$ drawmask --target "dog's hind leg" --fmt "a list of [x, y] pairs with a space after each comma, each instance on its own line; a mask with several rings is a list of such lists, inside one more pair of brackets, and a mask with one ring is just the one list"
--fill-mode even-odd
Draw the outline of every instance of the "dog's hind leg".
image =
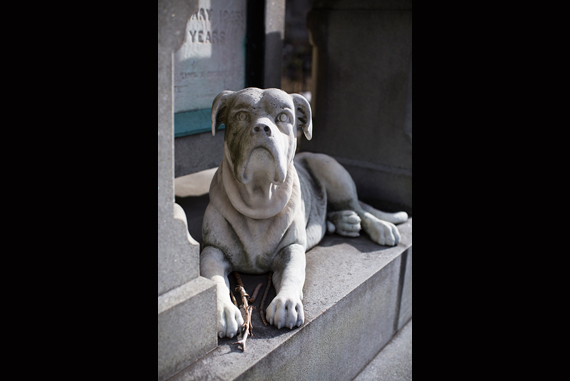
[[[391, 222], [382, 220], [370, 212], [364, 210], [361, 205], [358, 213], [362, 220], [362, 227], [368, 234], [373, 241], [384, 246], [398, 246], [401, 240], [401, 235], [397, 227]], [[383, 215], [385, 213], [379, 212]]]
[[[397, 246], [402, 238], [394, 223], [401, 223], [407, 221], [407, 213], [390, 214], [379, 211], [359, 201], [356, 186], [350, 174], [334, 158], [321, 154], [310, 154], [306, 153], [298, 155], [298, 159], [305, 162], [314, 177], [321, 181], [327, 192], [330, 212], [329, 219], [336, 227], [336, 233], [346, 236], [357, 237], [361, 228], [369, 235], [373, 241], [381, 245]], [[358, 222], [355, 217], [360, 218]]]

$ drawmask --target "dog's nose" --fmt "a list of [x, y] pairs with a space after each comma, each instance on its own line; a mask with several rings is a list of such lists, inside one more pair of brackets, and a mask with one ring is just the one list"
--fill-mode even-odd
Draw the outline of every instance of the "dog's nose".
[[262, 131], [269, 137], [273, 136], [272, 135], [272, 132], [270, 127], [266, 125], [262, 124], [258, 124], [254, 129], [254, 133], [259, 134], [257, 133], [261, 133]]

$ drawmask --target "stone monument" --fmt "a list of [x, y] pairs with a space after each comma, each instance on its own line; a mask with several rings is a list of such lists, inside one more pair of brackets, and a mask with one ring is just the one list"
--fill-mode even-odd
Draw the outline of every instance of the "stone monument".
[[[279, 329], [301, 327], [305, 320], [303, 301], [306, 265], [306, 252], [316, 246], [324, 237], [327, 231], [349, 237], [359, 237], [362, 230], [378, 245], [398, 246], [402, 237], [394, 224], [407, 223], [408, 215], [404, 212], [393, 214], [385, 213], [359, 202], [355, 184], [344, 168], [328, 155], [304, 153], [295, 156], [297, 145], [297, 131], [303, 131], [308, 140], [312, 140], [313, 132], [311, 105], [302, 95], [294, 94], [290, 95], [278, 89], [249, 88], [238, 92], [224, 91], [216, 97], [212, 110], [212, 131], [214, 135], [221, 124], [227, 125], [224, 160], [213, 180], [210, 192], [211, 203], [206, 211], [203, 228], [204, 245], [201, 257], [201, 273], [216, 283], [218, 291], [218, 333], [220, 338], [237, 336], [245, 320], [230, 298], [228, 275], [234, 271], [250, 274], [263, 274], [271, 271], [277, 295], [267, 308], [267, 321]], [[249, 330], [249, 323], [246, 319], [245, 329]]]
[[[248, 351], [243, 353], [236, 347], [234, 339], [220, 339], [216, 351], [216, 295], [213, 283], [198, 276], [196, 272], [197, 247], [186, 231], [184, 216], [172, 201], [172, 170], [174, 95], [174, 56], [188, 39], [201, 43], [199, 30], [189, 27], [188, 21], [207, 22], [209, 8], [191, 0], [159, 0], [159, 126], [158, 141], [159, 255], [158, 378], [182, 381], [206, 378], [217, 379], [354, 379], [391, 339], [412, 317], [412, 220], [398, 227], [401, 237], [400, 245], [390, 248], [379, 246], [366, 237], [348, 239], [332, 235], [307, 254], [306, 281], [304, 289], [305, 325], [293, 331], [264, 327], [259, 314], [254, 314], [255, 337], [248, 345]], [[396, 50], [383, 49], [372, 56], [380, 62], [369, 67], [361, 63], [354, 69], [363, 72], [374, 69], [373, 79], [381, 77], [379, 66], [385, 65], [391, 54], [404, 57], [403, 61], [395, 58], [394, 67], [406, 62], [406, 52], [410, 53], [408, 69], [391, 71], [386, 77], [394, 80], [391, 87], [384, 81], [375, 84], [383, 90], [370, 91], [371, 83], [359, 83], [378, 100], [378, 94], [391, 89], [398, 95], [393, 116], [404, 111], [403, 123], [394, 123], [398, 139], [402, 130], [411, 147], [411, 47], [399, 46], [412, 38], [403, 38], [411, 24], [403, 21], [411, 20], [411, 2], [356, 0], [358, 7], [345, 0], [315, 1], [315, 26], [322, 29], [312, 37], [318, 42], [319, 70], [327, 71], [328, 76], [318, 76], [314, 138], [310, 145], [321, 139], [325, 150], [341, 136], [346, 140], [346, 125], [334, 122], [331, 129], [325, 121], [329, 112], [338, 115], [336, 107], [345, 113], [351, 109], [337, 103], [358, 95], [345, 81], [349, 73], [343, 70], [336, 73], [333, 66], [353, 59], [342, 55], [342, 48], [353, 55], [352, 47], [339, 41], [345, 34], [357, 40], [359, 48], [395, 43]], [[279, 88], [280, 68], [268, 62], [279, 63], [281, 52], [278, 42], [282, 39], [280, 11], [284, 6], [285, 0], [248, 0], [246, 32], [248, 43], [246, 47], [246, 87]], [[378, 130], [372, 134], [364, 126], [356, 125], [350, 144], [358, 146], [364, 142], [367, 150], [365, 159], [350, 155], [350, 147], [341, 147], [343, 155], [330, 154], [342, 160], [360, 187], [370, 195], [384, 188], [376, 172], [385, 168], [383, 176], [403, 175], [411, 180], [411, 168], [376, 158], [366, 166], [361, 164], [389, 143], [383, 141], [376, 147]], [[214, 139], [209, 133], [176, 138], [176, 175], [181, 176], [212, 167], [213, 159], [202, 160], [208, 155], [207, 142], [214, 141], [223, 148], [225, 135], [222, 129]], [[388, 117], [378, 115], [368, 120], [368, 129], [386, 128]], [[326, 94], [327, 80], [341, 82], [341, 94]], [[263, 276], [243, 276], [247, 290], [253, 290]], [[214, 44], [214, 26], [204, 25], [202, 36], [205, 45], [210, 30], [210, 41]], [[366, 175], [372, 175], [376, 189], [366, 188]], [[411, 195], [409, 180], [402, 193], [407, 197]], [[325, 227], [317, 225], [312, 234], [320, 235]], [[341, 22], [346, 12], [351, 14], [350, 23]], [[386, 194], [398, 195], [391, 183]], [[354, 119], [362, 123], [364, 116], [353, 114]], [[370, 117], [372, 111], [366, 106], [363, 115]], [[399, 35], [398, 43], [389, 40], [392, 35]], [[385, 31], [393, 28], [401, 31], [394, 34]], [[395, 18], [386, 17], [385, 13], [393, 11]], [[326, 39], [327, 34], [335, 34], [335, 40]], [[360, 18], [368, 20], [361, 29]], [[402, 93], [407, 105], [402, 108]], [[267, 230], [261, 229], [258, 234], [264, 236]], [[272, 290], [268, 302], [275, 298]], [[267, 134], [265, 127], [257, 132]], [[408, 204], [395, 200], [396, 205]]]
[[212, 282], [200, 276], [199, 263], [199, 246], [188, 234], [185, 214], [174, 202], [174, 190], [173, 151], [174, 135], [173, 116], [174, 112], [173, 83], [173, 54], [183, 44], [188, 19], [199, 10], [198, 1], [170, 0], [158, 0], [158, 7], [158, 380], [165, 380], [217, 347], [215, 316], [216, 310], [216, 290]]

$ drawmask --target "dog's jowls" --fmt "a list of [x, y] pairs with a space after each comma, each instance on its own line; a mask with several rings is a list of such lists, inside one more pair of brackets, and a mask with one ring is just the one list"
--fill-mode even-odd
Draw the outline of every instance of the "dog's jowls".
[[224, 159], [212, 182], [210, 193], [210, 204], [205, 215], [203, 228], [204, 248], [201, 255], [201, 268], [202, 276], [212, 279], [218, 286], [218, 329], [220, 337], [234, 337], [243, 323], [242, 315], [230, 298], [228, 274], [235, 271], [251, 274], [261, 274], [272, 271], [277, 295], [267, 309], [267, 320], [278, 328], [293, 328], [304, 324], [303, 289], [305, 281], [306, 251], [317, 245], [328, 231], [350, 237], [359, 236], [362, 229], [379, 245], [399, 245], [400, 235], [395, 225], [408, 219], [407, 213], [387, 214], [359, 202], [355, 184], [346, 170], [329, 156], [305, 153], [295, 156], [297, 145], [297, 130], [302, 129], [308, 140], [312, 139], [312, 114], [310, 104], [300, 95], [290, 95], [278, 89], [263, 90], [251, 88], [236, 92], [224, 91], [215, 98], [212, 112], [213, 134], [222, 123], [226, 126]]

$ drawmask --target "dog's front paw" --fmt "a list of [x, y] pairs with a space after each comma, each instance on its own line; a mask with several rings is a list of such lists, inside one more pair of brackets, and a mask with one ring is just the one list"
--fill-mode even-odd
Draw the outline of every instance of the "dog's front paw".
[[267, 309], [267, 320], [270, 324], [275, 326], [279, 329], [286, 327], [290, 329], [297, 327], [301, 327], [304, 323], [305, 319], [303, 303], [302, 303], [300, 298], [291, 297], [286, 295], [278, 295]]
[[383, 246], [398, 246], [401, 240], [401, 236], [397, 227], [393, 224], [379, 219], [369, 213], [365, 213], [362, 222], [363, 228], [369, 235], [373, 241]]
[[362, 229], [361, 220], [357, 213], [349, 210], [350, 211], [345, 211], [335, 212], [329, 213], [328, 217], [330, 221], [334, 224], [335, 230], [329, 228], [329, 231], [333, 230], [335, 232], [340, 235], [348, 237], [359, 237]]
[[244, 323], [243, 317], [240, 311], [234, 304], [230, 303], [224, 303], [220, 302], [218, 306], [218, 334], [220, 338], [233, 338], [237, 335]]

